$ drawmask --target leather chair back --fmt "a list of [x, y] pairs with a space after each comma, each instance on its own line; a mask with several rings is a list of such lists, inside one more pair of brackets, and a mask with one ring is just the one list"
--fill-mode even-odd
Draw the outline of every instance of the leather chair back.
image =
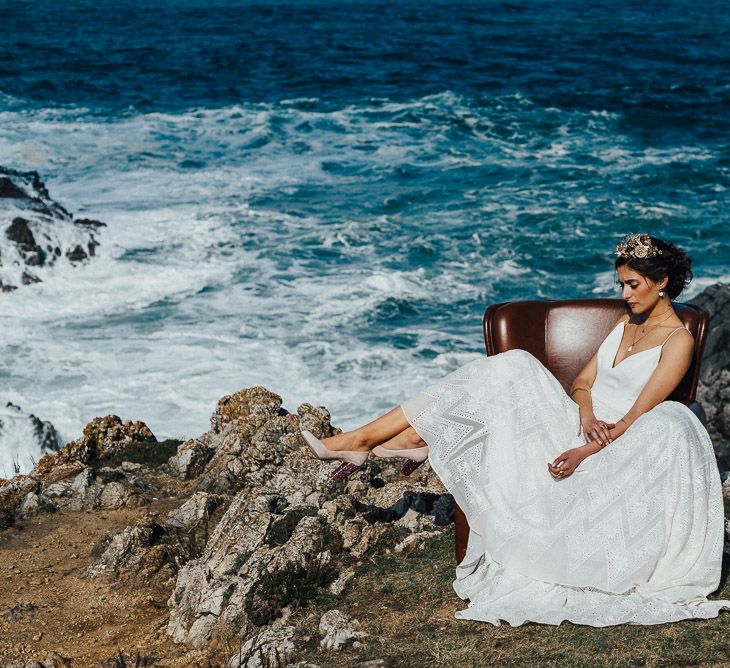
[[[527, 350], [540, 360], [556, 377], [568, 393], [576, 376], [596, 351], [619, 318], [628, 311], [622, 299], [580, 299], [576, 300], [526, 300], [492, 304], [486, 310], [483, 320], [484, 335], [487, 354], [491, 355], [515, 348]], [[691, 366], [680, 383], [668, 398], [689, 405], [695, 399], [700, 367], [709, 321], [709, 313], [700, 307], [674, 302], [673, 306], [677, 314], [695, 338], [695, 352]]]

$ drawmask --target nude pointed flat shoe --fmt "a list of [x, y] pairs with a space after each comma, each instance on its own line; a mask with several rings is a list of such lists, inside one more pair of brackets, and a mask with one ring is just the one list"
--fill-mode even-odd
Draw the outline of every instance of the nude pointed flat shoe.
[[325, 446], [321, 440], [316, 437], [308, 430], [302, 430], [300, 432], [311, 449], [319, 460], [334, 459], [343, 460], [343, 463], [332, 472], [332, 477], [342, 480], [361, 468], [367, 459], [370, 453], [369, 451], [341, 450], [337, 451], [331, 450]]
[[428, 445], [409, 449], [387, 449], [380, 446], [374, 447], [371, 451], [375, 456], [386, 458], [405, 458], [406, 460], [401, 469], [402, 475], [408, 475], [421, 465], [428, 457]]

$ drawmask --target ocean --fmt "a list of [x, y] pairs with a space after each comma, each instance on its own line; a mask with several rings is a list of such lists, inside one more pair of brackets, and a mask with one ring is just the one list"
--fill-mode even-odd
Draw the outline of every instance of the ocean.
[[[627, 232], [644, 232], [676, 242], [694, 258], [695, 279], [678, 301], [687, 300], [712, 283], [730, 280], [730, 16], [726, 3], [655, 1], [432, 2], [238, 2], [106, 0], [53, 3], [7, 0], [0, 4], [0, 166], [38, 171], [52, 197], [77, 216], [104, 221], [95, 258], [79, 267], [61, 263], [39, 274], [44, 281], [0, 296], [0, 408], [11, 402], [56, 426], [63, 443], [79, 437], [89, 419], [108, 414], [146, 422], [158, 438], [191, 438], [206, 431], [218, 398], [258, 384], [280, 395], [289, 412], [304, 402], [328, 407], [334, 425], [348, 430], [378, 417], [444, 374], [483, 354], [482, 316], [489, 303], [514, 299], [620, 297], [613, 270], [614, 246]], [[41, 453], [24, 430], [0, 439], [0, 478], [16, 460], [26, 473]]]

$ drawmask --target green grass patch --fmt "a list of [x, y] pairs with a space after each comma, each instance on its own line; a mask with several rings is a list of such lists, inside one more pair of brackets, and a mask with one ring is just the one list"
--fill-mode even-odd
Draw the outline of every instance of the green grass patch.
[[147, 466], [156, 467], [167, 462], [169, 458], [177, 453], [177, 448], [185, 441], [177, 439], [168, 439], [161, 441], [146, 440], [144, 441], [136, 441], [132, 444], [124, 449], [123, 453], [116, 453], [108, 457], [104, 457], [103, 464], [107, 466], [114, 467], [119, 466], [124, 461], [143, 464]]
[[[529, 622], [515, 628], [504, 622], [498, 627], [488, 623], [454, 619], [454, 612], [467, 606], [453, 591], [454, 569], [454, 531], [452, 527], [422, 549], [402, 554], [382, 554], [365, 561], [358, 569], [341, 596], [319, 601], [315, 597], [302, 613], [313, 613], [310, 618], [301, 615], [298, 641], [301, 651], [296, 658], [307, 660], [323, 668], [337, 668], [366, 660], [387, 659], [392, 666], [481, 668], [485, 666], [586, 667], [625, 667], [730, 666], [730, 611], [721, 611], [718, 617], [707, 620], [691, 620], [652, 626], [626, 625], [597, 628], [564, 622], [559, 627]], [[321, 614], [334, 607], [361, 622], [360, 629], [370, 633], [359, 650], [345, 649], [337, 652], [320, 649], [317, 625]], [[730, 598], [730, 586], [724, 576], [722, 589], [709, 598]]]

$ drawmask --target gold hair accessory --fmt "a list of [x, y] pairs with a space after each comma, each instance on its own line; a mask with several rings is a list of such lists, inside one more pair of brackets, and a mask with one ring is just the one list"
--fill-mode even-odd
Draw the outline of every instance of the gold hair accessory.
[[628, 234], [616, 247], [615, 253], [617, 256], [626, 257], [633, 259], [644, 259], [664, 254], [661, 250], [652, 245], [650, 236], [646, 234]]

